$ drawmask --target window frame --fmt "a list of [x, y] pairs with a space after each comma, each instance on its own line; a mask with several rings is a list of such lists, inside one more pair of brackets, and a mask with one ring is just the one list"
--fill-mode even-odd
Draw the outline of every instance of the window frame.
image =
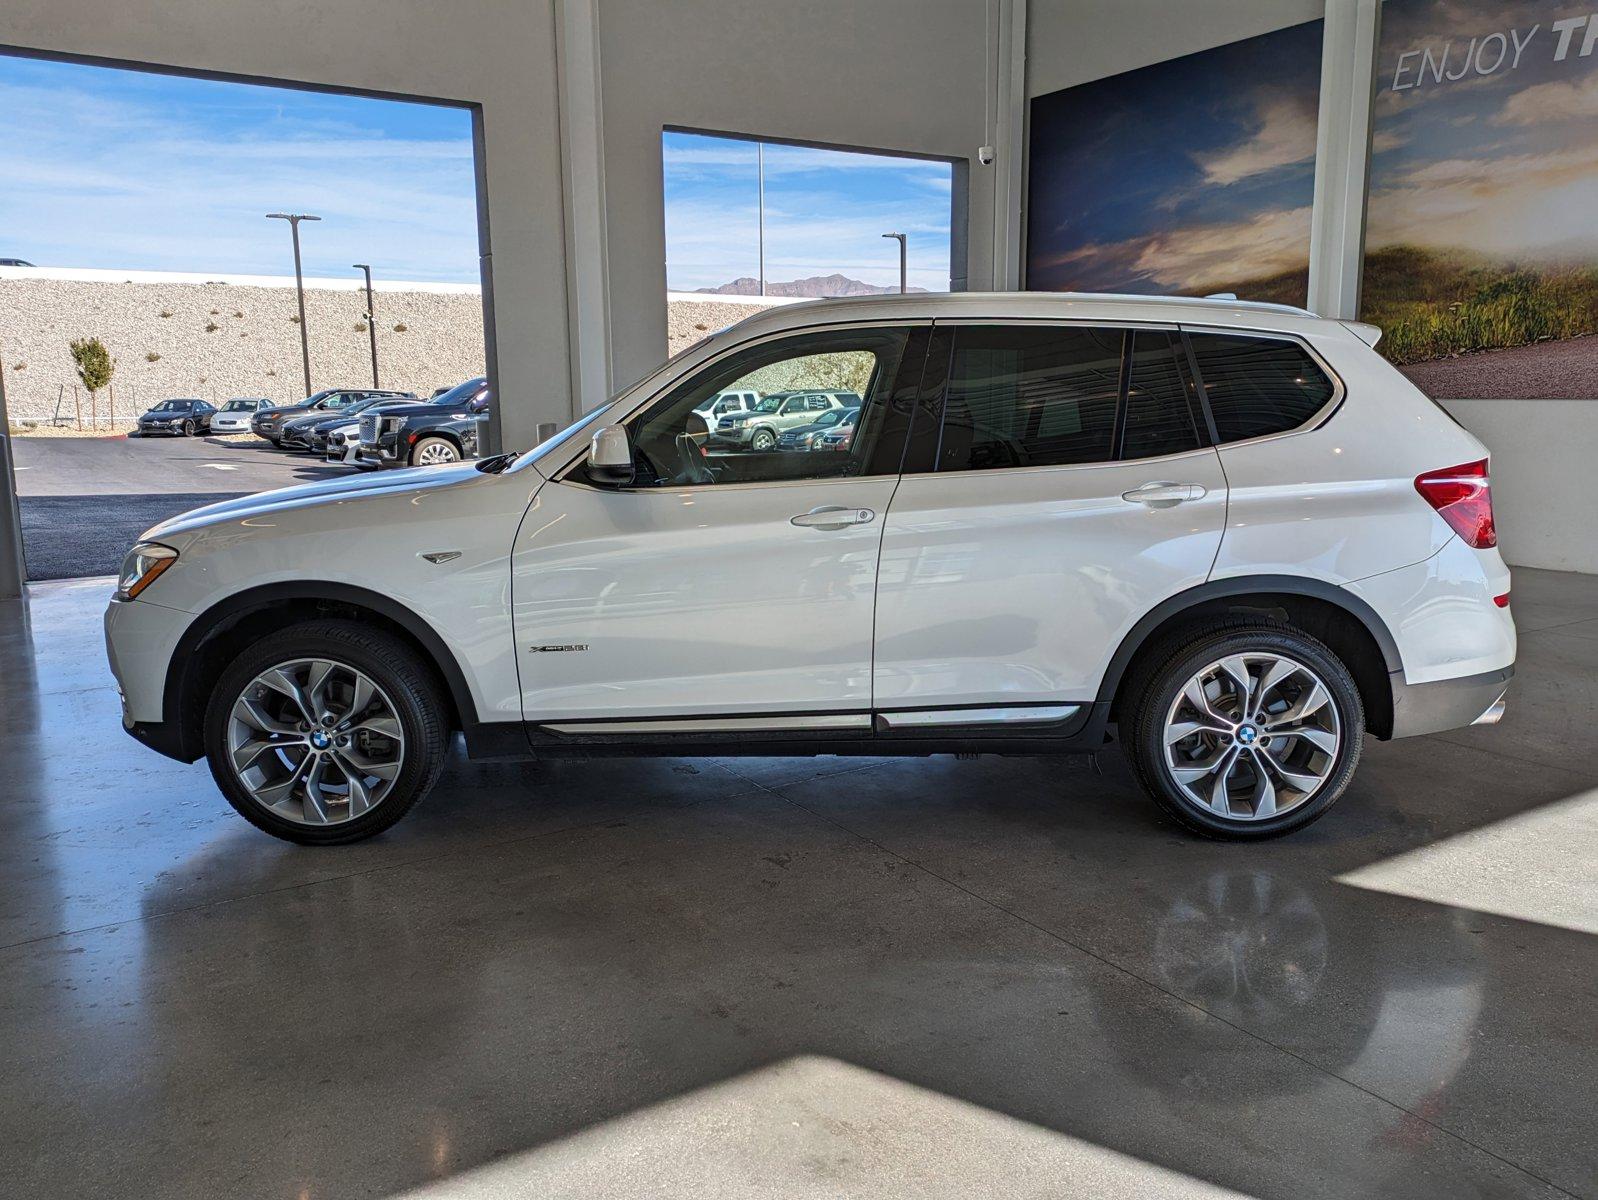
[[[1304, 337], [1290, 333], [1241, 327], [1190, 323], [1181, 323], [1179, 329], [1185, 352], [1187, 371], [1196, 384], [1211, 445], [1218, 451], [1314, 432], [1334, 418], [1346, 399], [1347, 389], [1341, 376], [1311, 342]], [[1326, 402], [1303, 422], [1291, 428], [1231, 441], [1222, 442], [1191, 334], [1216, 334], [1262, 340], [1289, 342], [1303, 350], [1332, 383], [1332, 394]]]
[[[606, 425], [629, 425], [646, 410], [694, 377], [719, 370], [727, 359], [779, 341], [844, 333], [902, 331], [906, 340], [896, 378], [887, 381], [882, 403], [890, 406], [903, 386], [912, 393], [911, 404], [919, 398], [930, 362], [928, 352], [937, 322], [932, 315], [871, 320], [829, 321], [783, 328], [732, 342], [703, 358], [692, 358], [693, 345], [678, 353], [682, 362], [668, 361], [662, 368], [612, 405], [605, 414]], [[730, 491], [763, 488], [813, 487], [824, 481], [846, 482], [902, 476], [904, 451], [911, 431], [908, 427], [893, 433], [900, 441], [900, 470], [850, 476], [682, 485], [667, 487], [599, 487], [583, 478], [580, 470], [587, 461], [590, 447], [588, 439], [578, 439], [560, 465], [549, 463], [546, 477], [552, 482], [615, 495], [675, 495], [685, 491]], [[888, 412], [884, 435], [892, 428], [893, 411]], [[924, 335], [919, 348], [917, 333]], [[743, 411], [755, 412], [754, 405]]]
[[[1192, 357], [1181, 324], [1168, 321], [1065, 319], [1046, 317], [961, 317], [936, 320], [935, 331], [947, 338], [947, 347], [941, 349], [935, 340], [917, 416], [937, 421], [938, 438], [929, 463], [905, 464], [904, 474], [961, 475], [989, 475], [1028, 472], [1095, 469], [1141, 463], [1157, 463], [1215, 449], [1214, 430], [1206, 400], [1191, 367]], [[953, 356], [959, 347], [958, 330], [975, 327], [1080, 329], [1118, 331], [1122, 334], [1122, 375], [1112, 433], [1111, 457], [1082, 462], [941, 471], [937, 467]], [[1199, 445], [1165, 455], [1134, 458], [1123, 457], [1127, 401], [1134, 336], [1139, 332], [1170, 334], [1175, 365], [1188, 397]], [[934, 369], [934, 357], [941, 352], [943, 356]]]

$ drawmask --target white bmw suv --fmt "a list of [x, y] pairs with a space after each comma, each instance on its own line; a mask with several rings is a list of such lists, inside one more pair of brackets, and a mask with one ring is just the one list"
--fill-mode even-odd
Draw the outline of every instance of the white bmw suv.
[[[150, 530], [128, 555], [105, 624], [129, 732], [182, 762], [205, 757], [227, 800], [260, 829], [300, 843], [345, 843], [385, 830], [432, 788], [457, 730], [472, 757], [997, 753], [1036, 755], [1093, 751], [1118, 738], [1143, 786], [1174, 819], [1203, 834], [1250, 839], [1284, 833], [1321, 817], [1349, 785], [1365, 735], [1391, 739], [1498, 719], [1516, 654], [1507, 571], [1496, 547], [1485, 449], [1374, 352], [1377, 330], [1261, 303], [1123, 297], [954, 294], [821, 302], [771, 309], [703, 342], [529, 454], [284, 489], [201, 508]], [[711, 445], [697, 409], [708, 396], [772, 382], [862, 396], [857, 432], [846, 452], [805, 455]]]

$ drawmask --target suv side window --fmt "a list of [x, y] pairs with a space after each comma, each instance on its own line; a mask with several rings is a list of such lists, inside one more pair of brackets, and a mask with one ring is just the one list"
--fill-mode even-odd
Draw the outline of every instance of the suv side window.
[[[833, 330], [796, 334], [725, 355], [677, 386], [627, 423], [637, 459], [634, 487], [673, 487], [847, 477], [898, 472], [898, 453], [888, 442], [902, 435], [902, 429], [884, 438], [888, 402], [911, 331], [907, 326], [878, 329]], [[766, 397], [757, 405], [760, 413], [805, 413], [809, 389], [844, 386], [866, 398], [860, 432], [846, 452], [816, 453], [777, 450], [774, 437], [740, 439], [722, 424], [712, 440], [702, 414], [693, 411], [718, 392], [738, 390]]]
[[1193, 333], [1189, 336], [1221, 443], [1225, 443], [1287, 431], [1303, 425], [1330, 400], [1335, 390], [1331, 379], [1302, 345], [1289, 339], [1228, 334]]
[[1111, 460], [1118, 402], [1121, 392], [1125, 337], [1123, 330], [1038, 325], [1034, 326], [962, 326], [956, 330], [945, 401], [942, 443], [936, 464], [939, 472], [1082, 463]]
[[1139, 330], [1133, 333], [1120, 459], [1126, 460], [1143, 459], [1195, 450], [1202, 445], [1195, 392], [1176, 358], [1183, 352], [1179, 336], [1163, 331]]

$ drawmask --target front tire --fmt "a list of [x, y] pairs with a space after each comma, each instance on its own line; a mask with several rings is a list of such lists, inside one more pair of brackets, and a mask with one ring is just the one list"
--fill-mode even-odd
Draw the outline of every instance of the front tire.
[[237, 656], [216, 682], [204, 716], [204, 745], [212, 774], [229, 803], [253, 825], [283, 840], [310, 845], [346, 844], [373, 836], [395, 824], [432, 788], [442, 770], [448, 736], [443, 695], [424, 658], [397, 637], [350, 621], [324, 620], [299, 624], [266, 637]]
[[460, 450], [448, 438], [438, 437], [424, 437], [413, 447], [410, 457], [410, 465], [415, 466], [439, 465], [459, 462], [461, 458]]
[[757, 452], [764, 452], [772, 450], [776, 443], [776, 435], [768, 429], [757, 429], [751, 437], [751, 450]]
[[1344, 792], [1357, 766], [1362, 746], [1364, 715], [1359, 692], [1343, 662], [1322, 642], [1280, 621], [1258, 616], [1226, 620], [1218, 630], [1176, 636], [1153, 648], [1127, 682], [1123, 703], [1132, 707], [1122, 726], [1125, 749], [1139, 782], [1170, 816], [1187, 828], [1211, 837], [1245, 840], [1277, 836], [1304, 827], [1323, 815]]
[[196, 424], [191, 420], [185, 420], [182, 425], [181, 430], [182, 436], [186, 437], [194, 437], [196, 430]]

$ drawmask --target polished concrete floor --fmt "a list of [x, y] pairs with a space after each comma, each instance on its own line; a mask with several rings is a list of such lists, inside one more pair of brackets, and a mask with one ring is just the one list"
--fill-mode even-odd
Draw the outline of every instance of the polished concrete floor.
[[202, 767], [172, 764], [124, 737], [98, 639], [106, 582], [44, 585], [0, 615], [0, 1195], [200, 1197], [934, 1195], [1139, 1196], [1598, 1196], [1598, 578], [1518, 571], [1514, 594], [1523, 652], [1508, 717], [1499, 727], [1371, 747], [1339, 809], [1301, 835], [1254, 847], [1198, 842], [1159, 820], [1112, 752], [1099, 761], [656, 761], [524, 766], [454, 764], [431, 799], [387, 837], [320, 852], [276, 843], [231, 814]]

